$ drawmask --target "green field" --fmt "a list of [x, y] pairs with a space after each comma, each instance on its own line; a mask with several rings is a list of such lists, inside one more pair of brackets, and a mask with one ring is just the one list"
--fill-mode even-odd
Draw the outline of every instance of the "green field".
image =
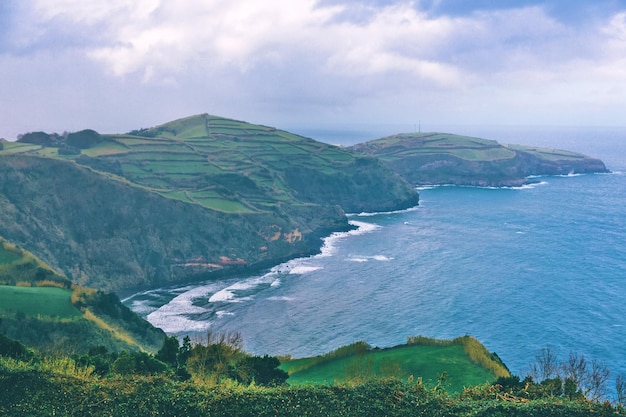
[[281, 364], [281, 368], [290, 374], [288, 381], [289, 385], [327, 384], [353, 382], [361, 382], [373, 379], [395, 378], [403, 380], [421, 380], [428, 386], [434, 387], [444, 375], [442, 383], [449, 392], [458, 393], [466, 386], [480, 385], [486, 382], [492, 382], [499, 376], [509, 374], [504, 366], [487, 352], [485, 348], [473, 338], [465, 337], [448, 341], [420, 338], [416, 344], [410, 344], [384, 349], [372, 349], [361, 343], [347, 346], [323, 356], [286, 361]]
[[12, 263], [20, 259], [21, 259], [21, 255], [17, 253], [13, 250], [8, 250], [2, 242], [0, 242], [0, 265], [4, 265]]
[[536, 156], [540, 158], [553, 161], [566, 160], [579, 160], [585, 157], [578, 153], [568, 151], [537, 147], [517, 145], [507, 145], [510, 149], [522, 151]]
[[71, 304], [71, 300], [72, 290], [52, 287], [30, 287], [0, 286], [0, 314], [9, 314], [22, 313], [28, 316], [38, 317], [39, 316], [49, 316], [59, 318], [74, 318], [79, 317], [83, 314]]
[[392, 160], [400, 157], [404, 158], [414, 155], [435, 155], [448, 154], [469, 161], [491, 161], [511, 159], [516, 155], [513, 150], [503, 146], [495, 141], [472, 137], [451, 134], [433, 133], [414, 133], [397, 135], [368, 142], [354, 147], [362, 151], [374, 154], [384, 160]]
[[[98, 171], [109, 172], [124, 178], [139, 186], [155, 191], [168, 198], [199, 204], [207, 208], [222, 212], [246, 214], [261, 212], [278, 200], [283, 201], [296, 200], [284, 184], [283, 171], [299, 167], [315, 169], [320, 173], [333, 175], [354, 162], [354, 156], [346, 150], [272, 128], [204, 114], [181, 119], [148, 129], [144, 129], [128, 134], [114, 134], [102, 135], [102, 142], [81, 152], [83, 156], [77, 159], [78, 164], [86, 164]], [[56, 148], [47, 148], [28, 144], [12, 143], [5, 147], [5, 153], [23, 152], [56, 158], [68, 158], [59, 155]], [[233, 198], [231, 190], [239, 190], [239, 185], [246, 179], [251, 179], [257, 186]], [[231, 172], [230, 183], [216, 177]]]

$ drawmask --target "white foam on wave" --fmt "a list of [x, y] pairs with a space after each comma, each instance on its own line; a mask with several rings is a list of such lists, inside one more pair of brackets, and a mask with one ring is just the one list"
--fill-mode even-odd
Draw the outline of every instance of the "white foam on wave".
[[273, 276], [269, 273], [262, 276], [239, 281], [229, 286], [218, 291], [211, 296], [208, 301], [212, 303], [219, 302], [238, 302], [250, 300], [250, 297], [241, 297], [237, 298], [235, 292], [238, 291], [244, 291], [252, 289], [260, 285], [268, 284], [274, 281]]
[[535, 188], [539, 186], [547, 185], [549, 183], [545, 181], [540, 181], [540, 182], [525, 184], [521, 186], [517, 187], [511, 187], [511, 189], [520, 190], [531, 189]]
[[384, 262], [391, 261], [389, 260], [393, 259], [383, 255], [376, 255], [372, 256], [355, 256], [348, 258], [347, 257], [347, 261], [360, 263], [367, 262], [371, 260], [379, 261]]
[[[248, 301], [253, 298], [250, 294], [257, 286], [276, 287], [281, 285], [281, 279], [289, 275], [302, 275], [320, 270], [323, 266], [315, 264], [315, 259], [319, 257], [331, 256], [335, 250], [335, 245], [339, 240], [349, 237], [371, 232], [382, 227], [372, 223], [352, 220], [348, 222], [357, 228], [351, 231], [334, 233], [325, 239], [320, 254], [311, 257], [294, 259], [271, 268], [269, 272], [263, 275], [244, 279], [232, 283], [216, 282], [206, 285], [188, 287], [179, 295], [147, 316], [148, 321], [168, 333], [174, 333], [186, 331], [205, 331], [211, 326], [210, 321], [201, 321], [193, 320], [189, 316], [210, 313], [210, 310], [193, 304], [194, 300], [207, 297], [209, 303], [235, 303]], [[215, 313], [218, 318], [232, 315], [228, 310], [219, 310]], [[276, 297], [271, 300], [292, 301], [287, 298]], [[375, 256], [369, 259], [383, 260], [387, 257]]]
[[234, 313], [222, 310], [220, 310], [216, 312], [218, 319], [227, 316], [232, 316], [236, 315]]
[[294, 298], [286, 296], [271, 296], [273, 297], [269, 297], [268, 300], [273, 301], [294, 301]]
[[332, 256], [336, 250], [335, 246], [338, 241], [351, 236], [355, 236], [371, 232], [382, 227], [376, 224], [352, 220], [348, 223], [358, 228], [356, 229], [345, 232], [336, 232], [327, 237], [323, 241], [323, 245], [321, 249], [321, 253], [313, 257], [325, 257]]
[[193, 304], [194, 299], [205, 297], [220, 287], [220, 283], [212, 283], [212, 284], [193, 287], [177, 296], [168, 303], [147, 315], [147, 320], [156, 327], [163, 329], [167, 333], [174, 333], [186, 331], [202, 331], [206, 330], [210, 327], [210, 323], [206, 321], [202, 322], [189, 319], [187, 316], [201, 314], [207, 311], [203, 308]]
[[407, 209], [393, 211], [381, 212], [367, 212], [355, 213], [351, 213], [345, 214], [349, 217], [370, 217], [379, 215], [398, 214], [406, 213], [414, 211], [419, 210], [420, 206], [415, 206]]
[[324, 268], [321, 266], [304, 265], [300, 265], [294, 267], [290, 269], [290, 274], [300, 274], [300, 275], [316, 271]]
[[143, 315], [147, 315], [158, 309], [156, 307], [152, 306], [150, 300], [133, 300], [130, 304], [130, 309], [136, 313]]
[[351, 262], [363, 263], [368, 261], [368, 258], [364, 257], [353, 257], [346, 259]]

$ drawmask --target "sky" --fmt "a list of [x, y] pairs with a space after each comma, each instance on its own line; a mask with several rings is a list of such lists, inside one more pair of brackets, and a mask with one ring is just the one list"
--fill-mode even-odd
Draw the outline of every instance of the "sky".
[[18, 134], [33, 131], [62, 132], [91, 128], [103, 133], [120, 133], [155, 125], [202, 112], [285, 129], [346, 127], [382, 125], [427, 127], [443, 125], [626, 126], [626, 0], [475, 0], [262, 0], [0, 0], [0, 138], [13, 140]]

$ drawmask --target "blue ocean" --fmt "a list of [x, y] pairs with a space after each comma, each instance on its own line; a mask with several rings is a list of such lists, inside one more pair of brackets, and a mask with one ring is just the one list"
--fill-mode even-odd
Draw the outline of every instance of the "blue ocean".
[[[437, 338], [450, 338], [470, 334], [499, 355], [514, 374], [524, 376], [539, 350], [548, 346], [565, 359], [571, 351], [605, 363], [613, 376], [626, 373], [626, 128], [568, 128], [458, 128], [448, 131], [498, 140], [502, 143], [528, 144], [577, 151], [602, 159], [613, 173], [535, 178], [536, 184], [515, 189], [492, 189], [448, 186], [420, 189], [420, 206], [400, 212], [351, 214], [350, 221], [359, 229], [327, 237], [320, 255], [290, 261], [258, 274], [141, 292], [124, 299], [124, 303], [170, 334], [200, 336], [208, 331], [241, 331], [246, 351], [258, 354], [290, 354], [295, 357], [317, 355], [359, 340], [381, 348], [404, 343], [409, 336], [421, 335]], [[339, 144], [345, 136], [340, 132], [327, 132], [323, 140]]]

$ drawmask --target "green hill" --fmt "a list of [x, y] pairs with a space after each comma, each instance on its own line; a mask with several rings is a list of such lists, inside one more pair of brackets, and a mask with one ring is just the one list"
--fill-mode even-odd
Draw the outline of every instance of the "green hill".
[[416, 205], [419, 197], [413, 188], [376, 159], [355, 155], [346, 150], [271, 128], [203, 114], [126, 134], [97, 135], [87, 130], [84, 143], [75, 139], [71, 147], [62, 136], [40, 132], [24, 135], [19, 142], [6, 143], [0, 157], [0, 235], [30, 251], [79, 285], [109, 290], [161, 285], [247, 271], [272, 265], [287, 259], [318, 252], [321, 238], [332, 232], [349, 228], [344, 212], [396, 210]]
[[27, 346], [45, 352], [83, 353], [96, 346], [103, 346], [113, 352], [123, 350], [141, 350], [153, 352], [160, 348], [165, 337], [164, 333], [124, 306], [116, 295], [71, 285], [67, 278], [54, 271], [47, 265], [32, 254], [0, 238], [0, 333], [21, 342]]
[[280, 367], [290, 375], [287, 383], [294, 385], [347, 383], [361, 383], [375, 379], [397, 378], [403, 380], [419, 380], [431, 387], [442, 383], [449, 392], [460, 393], [464, 387], [473, 386], [495, 381], [499, 377], [510, 377], [509, 372], [496, 355], [492, 354], [474, 338], [466, 336], [451, 340], [439, 340], [420, 337], [410, 338], [407, 344], [385, 349], [373, 348], [363, 342], [353, 344], [321, 356], [285, 361]]
[[165, 335], [161, 330], [154, 327], [123, 305], [115, 295], [81, 288], [68, 289], [55, 287], [32, 287], [0, 285], [0, 333], [17, 340], [29, 347], [44, 352], [84, 353], [93, 347], [102, 346], [112, 352], [125, 351], [140, 351], [156, 352], [162, 345]]
[[517, 186], [529, 183], [528, 176], [541, 175], [565, 175], [575, 173], [585, 173], [608, 172], [602, 161], [580, 154], [567, 151], [516, 145], [502, 145], [492, 140], [442, 133], [414, 133], [412, 134], [400, 134], [355, 145], [350, 149], [363, 154], [380, 158], [385, 164], [412, 184], [421, 185], [435, 185], [448, 184], [482, 186]]

